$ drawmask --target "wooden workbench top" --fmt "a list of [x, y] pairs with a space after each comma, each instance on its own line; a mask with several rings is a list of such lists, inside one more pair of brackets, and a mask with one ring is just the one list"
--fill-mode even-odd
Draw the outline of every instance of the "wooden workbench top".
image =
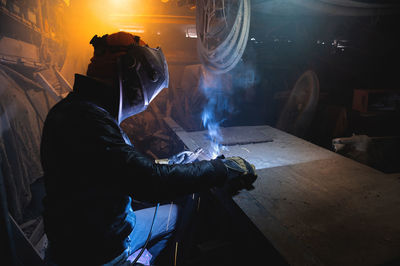
[[345, 158], [335, 158], [257, 170], [259, 176], [254, 185], [254, 191], [243, 191], [234, 198], [235, 203], [243, 210], [250, 219], [291, 265], [377, 265], [392, 261], [400, 256], [400, 178], [393, 175], [386, 175]]
[[[222, 128], [225, 143], [240, 143], [244, 139], [248, 142], [254, 137], [254, 144], [232, 145], [224, 152], [225, 156], [239, 155], [256, 165], [258, 176], [252, 191], [242, 191], [232, 199], [254, 224], [291, 265], [380, 265], [400, 258], [400, 175], [392, 174], [388, 175], [322, 148], [296, 137], [268, 126], [259, 126], [255, 127]], [[206, 131], [188, 132], [175, 127], [175, 132], [190, 149], [207, 146]], [[266, 136], [262, 143], [262, 134]]]

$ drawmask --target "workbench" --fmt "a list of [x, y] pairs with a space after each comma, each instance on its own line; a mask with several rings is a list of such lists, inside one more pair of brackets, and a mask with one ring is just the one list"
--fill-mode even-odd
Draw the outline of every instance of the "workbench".
[[[227, 150], [222, 151], [225, 156], [241, 156], [256, 166], [258, 177], [254, 184], [254, 189], [249, 191], [244, 190], [232, 198], [234, 202], [290, 265], [381, 265], [387, 263], [394, 263], [400, 259], [400, 174], [388, 175], [272, 127], [266, 126], [256, 126], [221, 128]], [[169, 126], [188, 148], [193, 151], [200, 147], [205, 149], [202, 159], [207, 159], [209, 140], [206, 131], [186, 132], [170, 118], [165, 118], [166, 122]]]

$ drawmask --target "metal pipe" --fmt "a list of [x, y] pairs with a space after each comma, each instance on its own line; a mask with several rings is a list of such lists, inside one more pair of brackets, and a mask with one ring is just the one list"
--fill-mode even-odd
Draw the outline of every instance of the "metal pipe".
[[42, 73], [39, 72], [34, 74], [34, 78], [36, 79], [38, 83], [42, 85], [42, 87], [46, 89], [50, 94], [53, 98], [54, 100], [58, 101], [63, 98], [62, 97], [62, 96], [58, 94], [58, 93], [53, 87], [42, 74]]
[[59, 71], [55, 68], [54, 67], [54, 71], [59, 81], [63, 88], [67, 89], [70, 93], [73, 89], [72, 87], [69, 83]]

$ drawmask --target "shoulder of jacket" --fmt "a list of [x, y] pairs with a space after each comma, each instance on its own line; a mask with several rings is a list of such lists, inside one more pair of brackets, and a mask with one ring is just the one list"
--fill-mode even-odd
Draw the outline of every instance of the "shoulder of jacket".
[[48, 123], [52, 121], [51, 123], [72, 123], [81, 122], [88, 121], [86, 122], [95, 121], [103, 121], [109, 124], [117, 124], [115, 120], [109, 112], [93, 103], [86, 101], [68, 101], [68, 99], [63, 99], [52, 108], [49, 113], [47, 117], [46, 122]]

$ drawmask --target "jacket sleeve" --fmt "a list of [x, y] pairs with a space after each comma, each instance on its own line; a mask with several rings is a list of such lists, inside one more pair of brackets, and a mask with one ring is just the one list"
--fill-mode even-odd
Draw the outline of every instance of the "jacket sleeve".
[[112, 173], [112, 178], [110, 175], [111, 182], [119, 182], [126, 192], [139, 200], [166, 200], [173, 199], [179, 196], [196, 192], [216, 186], [223, 185], [227, 177], [227, 171], [224, 165], [220, 159], [195, 162], [190, 164], [172, 165], [157, 164], [151, 159], [138, 152], [135, 148], [125, 143], [122, 135], [121, 130], [115, 122], [102, 118], [96, 118], [86, 122], [87, 129], [86, 132], [94, 138], [91, 140], [93, 147], [93, 156], [99, 157], [98, 162], [102, 167], [106, 167], [105, 171]]

